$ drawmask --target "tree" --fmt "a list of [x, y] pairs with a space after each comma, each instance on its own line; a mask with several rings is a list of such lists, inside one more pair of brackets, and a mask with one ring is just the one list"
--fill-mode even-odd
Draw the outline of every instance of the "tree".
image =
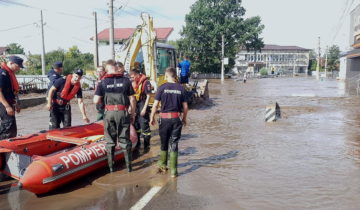
[[66, 58], [74, 58], [79, 57], [81, 53], [77, 46], [71, 46], [73, 47], [69, 48], [68, 52], [66, 52]]
[[41, 55], [37, 54], [33, 55], [31, 53], [28, 57], [26, 65], [28, 67], [25, 69], [23, 69], [18, 72], [18, 74], [25, 75], [40, 75], [42, 72]]
[[65, 59], [65, 50], [60, 48], [59, 49], [51, 51], [47, 53], [46, 52], [45, 58], [46, 64], [46, 68], [47, 70], [51, 69], [53, 64], [58, 61], [59, 61], [63, 62]]
[[[57, 61], [62, 61], [64, 68], [64, 76], [72, 72], [76, 69], [80, 68], [85, 70], [90, 69], [94, 69], [93, 62], [93, 55], [90, 53], [81, 53], [77, 46], [73, 46], [67, 51], [62, 49], [54, 50], [49, 52], [45, 54], [46, 62], [46, 70], [49, 71], [52, 67], [53, 63]], [[41, 74], [41, 55], [31, 55], [31, 53], [28, 57], [27, 66], [27, 70], [23, 70], [18, 74]]]
[[67, 74], [73, 72], [74, 70], [79, 68], [84, 69], [93, 69], [93, 55], [89, 53], [81, 53], [77, 46], [74, 46], [70, 48], [69, 49], [65, 54], [65, 59], [63, 64], [64, 66], [64, 74]]
[[220, 72], [221, 62], [221, 45], [222, 35], [224, 35], [225, 41], [225, 57], [229, 57], [229, 65], [226, 66], [226, 72], [234, 66], [236, 54], [243, 48], [258, 51], [264, 46], [262, 40], [259, 36], [264, 27], [261, 23], [260, 17], [256, 17], [244, 19], [245, 10], [241, 5], [241, 0], [197, 0], [191, 7], [190, 13], [186, 15], [185, 20], [186, 24], [181, 33], [182, 39], [178, 41], [179, 53], [190, 56], [192, 63], [192, 69], [201, 72]]
[[339, 69], [340, 61], [340, 50], [339, 46], [335, 45], [333, 45], [329, 48], [328, 53], [328, 69], [331, 71], [337, 70]]
[[22, 48], [20, 44], [14, 43], [12, 43], [6, 46], [9, 48], [9, 54], [25, 54], [24, 49], [25, 48]]
[[310, 51], [309, 56], [309, 68], [311, 71], [315, 71], [316, 70], [317, 62], [317, 55], [314, 49]]

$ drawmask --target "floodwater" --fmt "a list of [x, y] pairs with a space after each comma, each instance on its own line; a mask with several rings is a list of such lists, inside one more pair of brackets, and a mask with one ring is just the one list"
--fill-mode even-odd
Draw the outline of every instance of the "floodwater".
[[[15, 181], [7, 181], [0, 184], [0, 209], [129, 209], [154, 186], [160, 186], [161, 190], [143, 209], [360, 209], [360, 98], [347, 96], [345, 92], [345, 85], [341, 82], [333, 80], [317, 81], [312, 78], [298, 78], [249, 79], [246, 84], [235, 80], [227, 80], [223, 84], [215, 80], [210, 82], [210, 101], [191, 110], [189, 114], [189, 126], [183, 130], [183, 137], [180, 143], [179, 177], [173, 180], [166, 175], [157, 174], [155, 163], [158, 157], [159, 145], [158, 137], [154, 137], [150, 153], [136, 155], [134, 172], [130, 174], [125, 172], [123, 163], [118, 163], [119, 171], [109, 175], [105, 169], [92, 174], [49, 194], [39, 197], [29, 192], [9, 186]], [[18, 117], [19, 133], [26, 134], [47, 128], [48, 112], [35, 107], [23, 111]], [[281, 108], [282, 119], [274, 123], [264, 123], [265, 107], [277, 101]], [[81, 123], [77, 107], [73, 105], [74, 125]], [[94, 111], [90, 111], [92, 118], [94, 119]]]

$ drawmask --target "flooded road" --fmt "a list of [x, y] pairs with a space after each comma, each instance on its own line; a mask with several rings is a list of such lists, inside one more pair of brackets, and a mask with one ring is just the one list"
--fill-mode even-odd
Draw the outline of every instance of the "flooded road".
[[[155, 163], [158, 157], [159, 145], [158, 136], [153, 139], [150, 153], [136, 156], [134, 172], [130, 174], [124, 172], [124, 164], [118, 163], [120, 168], [116, 173], [108, 174], [106, 169], [83, 178], [50, 194], [39, 197], [29, 192], [9, 187], [13, 181], [0, 183], [0, 209], [129, 209], [155, 187], [159, 187], [159, 191], [147, 204], [144, 209], [359, 209], [360, 205], [360, 111], [360, 98], [346, 96], [343, 83], [336, 81], [317, 81], [312, 78], [276, 78], [271, 79], [249, 80], [246, 84], [233, 80], [227, 80], [223, 85], [218, 81], [211, 81], [209, 87], [211, 100], [206, 104], [191, 110], [189, 114], [189, 126], [184, 129], [180, 144], [179, 173], [178, 179], [171, 179], [166, 175], [157, 175]], [[37, 107], [26, 110], [18, 116], [19, 133], [26, 134], [45, 129], [48, 125], [48, 112]], [[275, 102], [279, 103], [282, 113], [282, 119], [275, 123], [264, 123], [265, 106]], [[72, 108], [74, 115], [74, 125], [82, 123], [78, 114], [78, 109], [76, 105]], [[91, 110], [91, 119], [95, 119], [94, 111]]]

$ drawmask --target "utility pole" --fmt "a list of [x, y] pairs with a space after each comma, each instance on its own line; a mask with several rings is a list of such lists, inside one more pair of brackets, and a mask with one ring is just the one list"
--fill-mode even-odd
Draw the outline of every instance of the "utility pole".
[[93, 13], [95, 20], [95, 30], [94, 43], [95, 41], [94, 45], [95, 43], [94, 59], [94, 65], [96, 69], [99, 65], [99, 61], [98, 48], [98, 39], [97, 32], [98, 34], [97, 29], [97, 14], [98, 13], [94, 12]]
[[41, 56], [42, 66], [42, 75], [45, 75], [45, 49], [44, 34], [44, 29], [43, 14], [41, 9], [41, 24], [42, 40], [42, 52]]
[[297, 57], [295, 53], [293, 56], [293, 77], [295, 77], [296, 63], [296, 57]]
[[327, 45], [326, 50], [325, 54], [326, 52], [325, 57], [326, 55], [325, 62], [325, 78], [327, 78], [327, 72], [328, 58], [328, 46]]
[[320, 39], [320, 37], [318, 37], [318, 55], [317, 60], [316, 75], [316, 79], [319, 80], [320, 78], [320, 68], [321, 54]]
[[222, 35], [222, 57], [221, 61], [222, 59], [221, 68], [221, 80], [223, 83], [224, 79], [224, 35]]
[[115, 57], [114, 44], [114, 19], [113, 4], [113, 0], [110, 0], [109, 9], [110, 24], [109, 37], [110, 40], [109, 41], [111, 52], [111, 57], [114, 61]]

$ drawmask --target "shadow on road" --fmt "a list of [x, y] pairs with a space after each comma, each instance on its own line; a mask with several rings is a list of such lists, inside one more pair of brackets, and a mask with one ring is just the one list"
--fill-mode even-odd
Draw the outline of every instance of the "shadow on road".
[[198, 110], [206, 110], [210, 109], [215, 106], [216, 106], [216, 104], [214, 100], [217, 98], [209, 98], [208, 100], [200, 102], [196, 104], [191, 104], [190, 107], [191, 109]]
[[185, 163], [182, 163], [178, 164], [178, 168], [183, 168], [188, 166], [192, 166], [190, 168], [184, 171], [179, 173], [179, 176], [181, 176], [192, 172], [204, 166], [213, 165], [218, 163], [224, 160], [236, 157], [238, 155], [239, 151], [231, 151], [225, 154], [212, 156], [203, 159], [191, 160]]

